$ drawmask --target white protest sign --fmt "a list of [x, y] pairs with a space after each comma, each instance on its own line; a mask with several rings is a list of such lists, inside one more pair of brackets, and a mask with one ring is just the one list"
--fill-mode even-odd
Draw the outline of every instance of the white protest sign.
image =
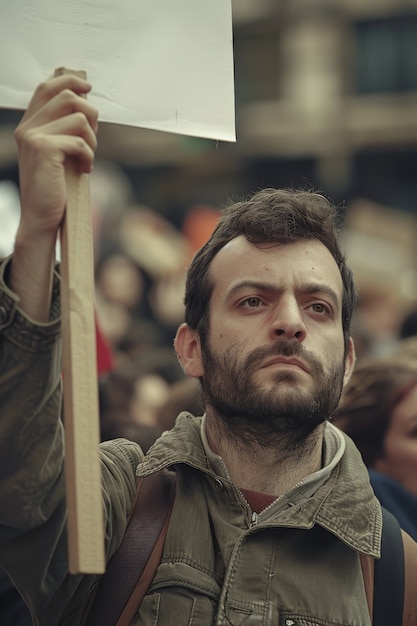
[[64, 67], [85, 71], [93, 87], [89, 100], [99, 109], [101, 121], [123, 124], [219, 140], [235, 141], [233, 57], [231, 0], [111, 0], [13, 0], [3, 3], [0, 19], [0, 106], [15, 109], [25, 109], [37, 84], [53, 74], [55, 68]]

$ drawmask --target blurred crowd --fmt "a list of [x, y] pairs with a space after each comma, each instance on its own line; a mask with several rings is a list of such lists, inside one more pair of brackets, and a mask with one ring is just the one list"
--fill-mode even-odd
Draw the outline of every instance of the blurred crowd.
[[173, 341], [178, 326], [183, 320], [183, 299], [186, 268], [194, 253], [209, 237], [219, 216], [218, 208], [202, 205], [194, 206], [185, 211], [179, 227], [151, 207], [141, 205], [135, 201], [129, 182], [120, 170], [113, 165], [103, 164], [96, 168], [91, 183], [95, 261], [95, 308], [96, 312], [100, 409], [103, 440], [120, 436], [138, 440], [146, 450], [158, 434], [171, 427], [181, 409], [201, 414], [200, 390], [198, 381], [186, 378], [174, 354]]
[[[182, 410], [200, 413], [201, 405], [199, 382], [185, 377], [176, 359], [172, 345], [177, 327], [183, 320], [183, 299], [186, 268], [194, 253], [207, 241], [219, 217], [219, 208], [202, 204], [185, 207], [181, 216], [176, 213], [175, 222], [151, 207], [140, 204], [134, 194], [132, 183], [122, 169], [113, 163], [98, 161], [90, 179], [94, 245], [95, 301], [101, 435], [103, 440], [119, 436], [136, 439], [147, 449], [156, 436], [172, 426], [178, 413]], [[353, 333], [359, 362], [365, 357], [390, 356], [405, 337], [417, 335], [417, 311], [412, 303], [408, 308], [392, 310], [387, 299], [383, 300], [374, 286], [360, 287], [359, 306], [353, 320]], [[0, 255], [8, 254], [11, 249], [19, 217], [18, 189], [10, 181], [1, 181], [0, 186]]]

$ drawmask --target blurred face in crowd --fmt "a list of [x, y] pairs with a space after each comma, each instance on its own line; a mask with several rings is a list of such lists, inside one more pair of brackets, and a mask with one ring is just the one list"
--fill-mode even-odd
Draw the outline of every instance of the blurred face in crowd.
[[384, 456], [376, 461], [375, 469], [395, 479], [405, 488], [417, 496], [417, 380], [416, 385], [403, 397], [393, 410], [388, 428], [386, 432], [384, 443]]
[[121, 254], [114, 254], [103, 261], [98, 273], [97, 280], [97, 284], [102, 294], [107, 300], [121, 305], [129, 309], [135, 309], [140, 303], [143, 293], [143, 278], [140, 270], [128, 257]]

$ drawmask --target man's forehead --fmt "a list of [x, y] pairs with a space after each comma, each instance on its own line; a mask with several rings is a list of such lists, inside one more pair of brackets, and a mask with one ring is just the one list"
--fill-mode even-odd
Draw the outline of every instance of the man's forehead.
[[323, 256], [323, 260], [332, 261], [337, 268], [337, 265], [331, 253], [325, 245], [316, 239], [302, 239], [294, 241], [284, 242], [275, 241], [253, 242], [249, 241], [244, 235], [240, 235], [227, 242], [217, 253], [212, 262], [220, 265], [225, 262], [235, 259], [247, 258], [249, 262], [257, 257], [262, 258], [262, 256], [273, 259], [275, 257], [284, 258], [295, 254], [301, 258], [314, 254], [318, 258]]
[[341, 275], [336, 262], [327, 247], [316, 239], [303, 239], [288, 243], [272, 242], [253, 243], [248, 241], [245, 236], [240, 235], [229, 242], [219, 251], [212, 261], [211, 276], [214, 285], [225, 287], [243, 274], [253, 274], [254, 278], [260, 273], [270, 276], [271, 281], [278, 277], [298, 276], [302, 278], [310, 275], [316, 279], [332, 283], [341, 294], [343, 287]]
[[230, 259], [234, 257], [238, 257], [245, 256], [249, 253], [257, 251], [277, 251], [293, 244], [291, 243], [283, 243], [275, 241], [255, 242], [250, 241], [243, 235], [239, 235], [228, 242], [220, 249], [214, 258], [213, 263], [216, 259], [220, 260], [219, 265], [223, 259]]

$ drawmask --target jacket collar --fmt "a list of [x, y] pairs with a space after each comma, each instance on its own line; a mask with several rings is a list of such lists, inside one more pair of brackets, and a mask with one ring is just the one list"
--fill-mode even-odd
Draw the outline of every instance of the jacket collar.
[[[342, 432], [345, 443], [345, 450], [331, 471], [330, 475], [311, 497], [305, 499], [297, 515], [297, 526], [308, 528], [317, 523], [357, 551], [376, 557], [380, 557], [380, 547], [382, 527], [382, 516], [380, 506], [372, 491], [367, 470], [354, 443]], [[186, 464], [214, 478], [218, 477], [221, 471], [218, 463], [212, 463], [202, 441], [201, 432], [202, 418], [183, 412], [179, 416], [174, 427], [162, 435], [149, 450], [143, 461], [137, 468], [137, 476], [146, 476], [166, 467], [182, 464]], [[294, 520], [285, 514], [279, 516], [279, 524], [295, 525]], [[228, 479], [226, 468], [222, 477]], [[272, 514], [274, 505], [270, 507]]]

